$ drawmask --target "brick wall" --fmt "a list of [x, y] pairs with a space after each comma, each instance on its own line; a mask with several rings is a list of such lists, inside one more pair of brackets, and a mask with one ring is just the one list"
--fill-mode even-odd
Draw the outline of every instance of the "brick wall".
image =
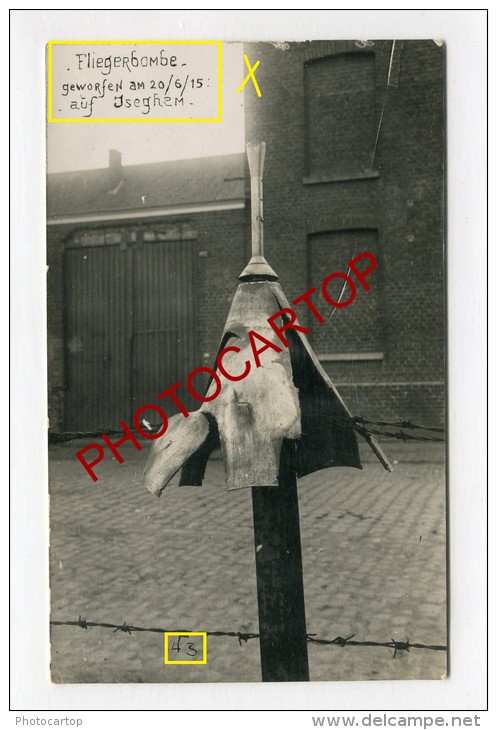
[[[375, 294], [369, 299], [371, 307], [378, 307], [382, 361], [323, 362], [345, 397], [353, 398], [352, 411], [366, 416], [399, 416], [442, 422], [444, 411], [444, 217], [444, 49], [431, 41], [396, 42], [393, 55], [391, 42], [357, 43], [343, 42], [291, 43], [285, 51], [266, 43], [246, 45], [250, 61], [261, 60], [256, 76], [263, 95], [260, 99], [248, 88], [245, 92], [247, 140], [264, 140], [267, 144], [264, 185], [265, 252], [289, 298], [294, 298], [311, 286], [319, 287], [320, 281], [310, 281], [309, 242], [316, 235], [354, 229], [378, 230], [378, 268], [369, 279]], [[305, 90], [306, 63], [322, 57], [343, 53], [351, 57], [363, 53], [374, 54], [374, 148], [380, 117], [382, 121], [373, 164], [365, 171], [362, 158], [349, 173], [334, 174], [332, 165], [321, 164], [321, 174], [314, 177], [306, 162], [306, 150], [309, 146]], [[320, 351], [343, 351], [342, 332], [349, 325], [354, 328], [354, 340], [361, 323], [352, 311], [352, 307], [336, 311], [324, 337], [321, 330], [317, 339]], [[364, 314], [362, 337], [368, 338], [368, 293], [360, 292]], [[340, 327], [339, 345], [335, 345], [333, 327]], [[357, 125], [370, 125], [369, 118], [357, 118]], [[336, 267], [335, 258], [330, 251], [330, 266]], [[347, 256], [340, 269], [347, 271]], [[370, 346], [378, 349], [378, 337]]]
[[250, 242], [249, 206], [244, 210], [210, 213], [204, 216], [198, 228], [198, 282], [196, 306], [197, 316], [198, 350], [198, 365], [211, 366], [214, 361], [234, 294], [239, 283], [238, 277], [246, 265]]

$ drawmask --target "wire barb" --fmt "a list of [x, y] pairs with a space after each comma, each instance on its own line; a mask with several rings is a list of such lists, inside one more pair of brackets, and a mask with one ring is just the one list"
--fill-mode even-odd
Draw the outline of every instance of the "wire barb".
[[395, 658], [397, 654], [398, 651], [405, 651], [409, 652], [409, 649], [410, 645], [409, 641], [405, 642], [401, 642], [395, 641], [393, 638], [391, 639], [394, 650], [393, 658]]
[[86, 630], [88, 629], [88, 625], [86, 621], [86, 620], [81, 618], [81, 615], [79, 615], [77, 625]]
[[125, 633], [131, 634], [134, 629], [133, 627], [129, 626], [127, 626], [125, 620], [122, 625], [118, 626], [116, 626], [113, 632], [114, 633], [118, 632], [116, 631], [121, 631]]

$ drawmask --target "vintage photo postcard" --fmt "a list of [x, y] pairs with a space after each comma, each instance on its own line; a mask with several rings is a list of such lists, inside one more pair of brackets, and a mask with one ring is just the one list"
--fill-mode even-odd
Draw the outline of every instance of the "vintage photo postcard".
[[324, 40], [257, 42], [53, 38], [47, 46], [47, 194], [49, 469], [50, 512], [51, 676], [54, 683], [205, 683], [445, 679], [447, 672], [445, 185], [445, 43], [434, 40]]

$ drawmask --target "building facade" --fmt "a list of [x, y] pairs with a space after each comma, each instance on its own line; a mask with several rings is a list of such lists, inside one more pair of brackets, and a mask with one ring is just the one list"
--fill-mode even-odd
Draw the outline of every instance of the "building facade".
[[[297, 310], [315, 350], [353, 414], [373, 419], [410, 419], [440, 426], [444, 419], [445, 387], [444, 201], [444, 47], [432, 41], [303, 42], [246, 44], [249, 61], [261, 60], [256, 75], [263, 96], [259, 98], [249, 82], [244, 91], [247, 139], [267, 142], [264, 176], [264, 222], [265, 254], [290, 301], [316, 286], [332, 271], [347, 271], [349, 260], [366, 250], [378, 260], [367, 292], [360, 289], [352, 305], [334, 310], [315, 294], [325, 320], [320, 325], [302, 304]], [[48, 344], [50, 429], [57, 431], [114, 428], [147, 402], [157, 403], [157, 395], [200, 365], [212, 365], [239, 275], [250, 257], [249, 182], [244, 154], [123, 167], [119, 153], [111, 150], [108, 169], [48, 175]], [[339, 297], [342, 281], [330, 284], [329, 295]], [[196, 408], [184, 390], [181, 399]]]
[[[259, 60], [256, 77], [263, 96], [245, 92], [247, 140], [264, 140], [267, 146], [264, 179], [265, 254], [290, 300], [312, 287], [318, 288], [326, 275], [334, 271], [347, 272], [348, 261], [363, 251], [371, 251], [377, 260], [377, 268], [370, 278], [371, 292], [360, 291], [351, 306], [332, 311], [323, 301], [325, 322], [319, 325], [309, 312], [302, 312], [303, 323], [311, 329], [310, 340], [321, 361], [353, 413], [369, 418], [412, 419], [437, 425], [443, 422], [445, 397], [444, 192], [444, 104], [445, 48], [435, 41], [322, 41], [318, 42], [246, 44], [245, 49], [252, 64]], [[329, 293], [338, 298], [342, 281]]]

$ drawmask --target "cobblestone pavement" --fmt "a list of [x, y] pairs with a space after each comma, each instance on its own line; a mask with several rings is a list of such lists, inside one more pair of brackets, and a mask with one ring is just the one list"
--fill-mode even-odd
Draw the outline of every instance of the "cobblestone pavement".
[[[85, 441], [50, 447], [51, 537], [51, 595], [53, 620], [77, 620], [79, 615], [91, 621], [181, 630], [258, 632], [251, 497], [250, 490], [225, 491], [223, 461], [211, 458], [203, 487], [178, 488], [176, 480], [158, 500], [139, 484], [148, 450], [123, 449], [125, 463], [120, 465], [108, 455], [98, 467], [99, 481], [93, 484], [74, 456]], [[363, 471], [346, 468], [326, 469], [298, 481], [308, 634], [327, 639], [355, 634], [355, 640], [400, 641], [446, 645], [445, 584], [445, 477], [443, 445], [389, 442], [383, 445], [396, 470], [390, 475], [367, 452]], [[196, 666], [164, 665], [162, 633], [113, 633], [112, 629], [52, 626], [52, 679], [57, 682], [237, 682], [260, 681], [259, 639], [242, 644], [234, 637], [208, 637], [208, 664]], [[441, 678], [446, 672], [446, 652], [411, 648], [396, 654], [389, 648], [308, 644], [311, 680]]]

